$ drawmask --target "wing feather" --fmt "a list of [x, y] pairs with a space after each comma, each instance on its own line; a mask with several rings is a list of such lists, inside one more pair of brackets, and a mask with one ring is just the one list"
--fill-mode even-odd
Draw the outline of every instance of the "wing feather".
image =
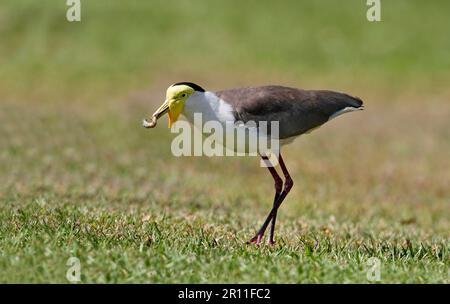
[[236, 119], [245, 122], [253, 120], [257, 123], [261, 121], [267, 121], [270, 126], [270, 121], [278, 121], [280, 129], [280, 139], [287, 138], [305, 133], [325, 123], [337, 113], [348, 107], [358, 109], [362, 107], [363, 103], [359, 98], [342, 93], [324, 90], [305, 90], [281, 86], [262, 86], [258, 87], [243, 88], [220, 91], [216, 93], [218, 97], [231, 104], [234, 109], [234, 115]]

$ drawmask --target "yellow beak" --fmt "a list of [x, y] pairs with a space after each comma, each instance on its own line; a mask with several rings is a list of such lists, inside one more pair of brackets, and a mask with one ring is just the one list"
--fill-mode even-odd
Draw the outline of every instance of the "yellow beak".
[[158, 119], [166, 113], [168, 113], [169, 117], [168, 127], [171, 128], [174, 123], [176, 122], [180, 115], [183, 109], [183, 102], [179, 100], [166, 100], [155, 112], [152, 116]]

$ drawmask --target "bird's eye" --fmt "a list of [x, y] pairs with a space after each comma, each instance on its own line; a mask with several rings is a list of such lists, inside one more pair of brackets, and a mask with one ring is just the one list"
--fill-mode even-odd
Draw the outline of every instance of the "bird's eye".
[[182, 96], [183, 98], [187, 96], [187, 95], [188, 94], [185, 93], [181, 94], [181, 98]]

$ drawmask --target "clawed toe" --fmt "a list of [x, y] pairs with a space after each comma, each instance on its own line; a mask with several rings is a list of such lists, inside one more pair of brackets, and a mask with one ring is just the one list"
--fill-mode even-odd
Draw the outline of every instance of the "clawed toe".
[[261, 241], [262, 237], [262, 235], [257, 235], [255, 236], [250, 240], [246, 243], [250, 244], [254, 244], [259, 245]]

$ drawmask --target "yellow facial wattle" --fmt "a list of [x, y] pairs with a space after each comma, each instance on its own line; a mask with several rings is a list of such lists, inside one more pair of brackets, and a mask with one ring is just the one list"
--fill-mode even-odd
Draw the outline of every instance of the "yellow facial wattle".
[[184, 105], [189, 96], [196, 91], [191, 87], [186, 85], [172, 85], [167, 89], [165, 102], [155, 111], [152, 117], [152, 123], [148, 126], [153, 128], [156, 124], [156, 120], [168, 112], [169, 119], [168, 123], [168, 127], [171, 128], [173, 124], [177, 121], [184, 108]]
[[169, 103], [169, 110], [168, 114], [169, 118], [168, 123], [168, 127], [171, 128], [172, 126], [178, 119], [183, 110], [184, 104], [184, 102], [180, 100], [179, 100]]
[[176, 86], [172, 86], [167, 89], [166, 96], [166, 101], [169, 107], [169, 113], [168, 111], [169, 118], [168, 127], [171, 128], [173, 124], [177, 121], [184, 108], [184, 104], [189, 97], [195, 91], [191, 87], [184, 85], [178, 85]]

